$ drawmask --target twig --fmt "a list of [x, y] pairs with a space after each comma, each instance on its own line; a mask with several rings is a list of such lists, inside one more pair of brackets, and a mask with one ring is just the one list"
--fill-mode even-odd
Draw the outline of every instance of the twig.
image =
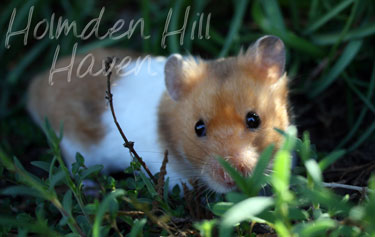
[[164, 181], [165, 176], [167, 172], [166, 171], [166, 167], [168, 160], [168, 150], [165, 150], [164, 157], [162, 164], [162, 165], [160, 168], [159, 176], [157, 182], [156, 186], [155, 188], [160, 198], [160, 199], [157, 198], [153, 200], [152, 205], [152, 213], [156, 213], [159, 207], [159, 202], [163, 200], [163, 194], [165, 182]]
[[167, 174], [166, 167], [166, 166], [168, 162], [168, 150], [165, 150], [164, 157], [161, 168], [160, 169], [159, 177], [158, 178], [158, 182], [156, 188], [159, 195], [162, 199], [164, 188], [164, 183], [165, 185], [164, 179], [165, 181], [165, 175]]
[[144, 215], [144, 212], [142, 211], [118, 211], [119, 216], [120, 215], [129, 216], [140, 216]]
[[113, 58], [109, 57], [108, 57], [105, 62], [105, 68], [107, 75], [107, 84], [106, 99], [108, 100], [113, 118], [116, 125], [124, 141], [124, 146], [129, 149], [130, 153], [135, 157], [142, 166], [148, 175], [153, 181], [156, 185], [156, 181], [154, 177], [150, 171], [147, 167], [145, 163], [135, 150], [134, 147], [134, 142], [128, 140], [120, 126], [117, 120], [114, 109], [113, 102], [113, 95], [111, 92], [111, 79], [112, 71], [108, 71], [110, 67], [110, 66], [113, 62]]
[[324, 187], [331, 188], [341, 188], [346, 189], [353, 190], [357, 191], [362, 192], [362, 191], [369, 192], [369, 189], [367, 187], [363, 187], [350, 185], [335, 183], [327, 183], [323, 182]]

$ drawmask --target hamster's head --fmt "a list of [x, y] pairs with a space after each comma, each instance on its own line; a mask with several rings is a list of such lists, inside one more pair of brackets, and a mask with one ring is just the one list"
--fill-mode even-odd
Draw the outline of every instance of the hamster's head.
[[272, 36], [266, 36], [257, 40], [255, 44], [246, 51], [241, 53], [236, 57], [207, 61], [190, 58], [186, 59], [178, 55], [173, 55], [168, 58], [165, 68], [165, 77], [169, 103], [160, 106], [168, 106], [169, 114], [165, 112], [164, 121], [160, 121], [159, 132], [164, 133], [167, 141], [167, 148], [179, 159], [190, 164], [190, 177], [198, 178], [214, 191], [223, 193], [235, 188], [234, 182], [217, 161], [218, 156], [223, 158], [244, 175], [250, 175], [255, 167], [261, 153], [268, 145], [273, 144], [278, 148], [282, 140], [281, 136], [276, 132], [275, 128], [286, 130], [289, 125], [288, 108], [288, 93], [286, 72], [284, 72], [285, 54], [284, 44], [279, 38]]

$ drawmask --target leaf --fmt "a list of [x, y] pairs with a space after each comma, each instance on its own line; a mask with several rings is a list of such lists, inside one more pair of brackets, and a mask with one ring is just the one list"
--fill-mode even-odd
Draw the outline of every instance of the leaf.
[[1, 194], [5, 195], [18, 196], [32, 196], [40, 198], [41, 197], [43, 198], [41, 194], [34, 189], [27, 186], [19, 185], [17, 186], [11, 186], [6, 188], [1, 191]]
[[147, 178], [144, 173], [140, 171], [139, 174], [142, 180], [146, 186], [148, 191], [150, 194], [152, 198], [154, 198], [158, 196], [158, 194], [155, 189], [154, 185], [151, 183], [150, 179]]
[[266, 210], [274, 204], [274, 200], [269, 197], [252, 197], [240, 202], [232, 207], [223, 215], [221, 223], [219, 229], [219, 235], [224, 237], [225, 236], [231, 236], [233, 227], [236, 224], [242, 221], [254, 219], [257, 219], [257, 221], [261, 221], [255, 217]]
[[19, 169], [17, 172], [17, 173], [21, 173], [21, 172], [25, 175], [20, 175], [20, 179], [21, 179], [23, 183], [29, 184], [32, 183], [41, 187], [43, 186], [43, 187], [45, 186], [44, 182], [42, 182], [40, 178], [32, 174], [25, 169], [21, 163], [17, 158], [18, 157], [13, 157], [14, 166], [18, 168]]
[[215, 219], [211, 220], [203, 220], [202, 222], [198, 223], [194, 223], [194, 227], [200, 231], [200, 235], [206, 237], [211, 237], [212, 235], [212, 233], [217, 222], [217, 220]]
[[338, 150], [331, 153], [327, 156], [323, 158], [323, 159], [319, 161], [319, 166], [321, 170], [322, 171], [323, 171], [327, 168], [332, 164], [335, 162], [345, 154], [346, 154], [346, 151], [344, 150]]
[[336, 222], [334, 220], [330, 219], [326, 218], [328, 219], [323, 219], [308, 223], [297, 224], [294, 228], [294, 231], [300, 235], [298, 236], [307, 236], [305, 237], [314, 236], [323, 236], [328, 231], [336, 226]]
[[227, 201], [234, 203], [237, 203], [244, 200], [248, 198], [248, 196], [242, 193], [236, 192], [230, 192], [225, 195]]
[[80, 168], [84, 167], [84, 157], [78, 152], [77, 152], [75, 157], [76, 161], [72, 164], [71, 170], [73, 175], [77, 174], [80, 169]]
[[265, 10], [267, 17], [273, 26], [283, 32], [287, 31], [286, 30], [284, 19], [280, 10], [280, 8], [278, 2], [274, 0], [268, 0], [266, 1], [260, 1], [263, 6], [264, 11]]
[[310, 189], [305, 186], [301, 187], [299, 187], [299, 191], [298, 191], [302, 196], [303, 198], [308, 200], [311, 202], [315, 203], [319, 203], [319, 205], [326, 208], [332, 212], [337, 212], [341, 214], [342, 215], [346, 216], [348, 215], [352, 205], [351, 204], [344, 201], [340, 197], [326, 189], [322, 188], [317, 188], [313, 190]]
[[265, 169], [267, 168], [270, 161], [271, 160], [274, 148], [274, 145], [270, 145], [262, 152], [259, 158], [255, 168], [251, 176], [247, 178], [246, 182], [248, 187], [251, 187], [252, 191], [250, 195], [251, 196], [259, 195], [258, 194], [261, 188], [265, 185], [266, 185], [267, 179], [265, 175]]
[[240, 0], [234, 3], [235, 9], [235, 13], [231, 20], [229, 31], [226, 38], [225, 42], [221, 51], [219, 54], [219, 57], [225, 57], [228, 53], [231, 45], [240, 28], [243, 18], [245, 14], [245, 10], [247, 9], [248, 0]]
[[80, 176], [81, 180], [83, 180], [94, 174], [96, 174], [100, 172], [103, 168], [103, 165], [94, 165], [84, 170], [83, 171], [81, 175]]
[[289, 219], [294, 221], [299, 220], [308, 220], [309, 216], [309, 213], [306, 211], [298, 207], [289, 207], [288, 213], [288, 217]]
[[47, 172], [49, 172], [49, 168], [50, 164], [48, 162], [40, 161], [32, 161], [31, 163], [32, 165], [41, 169]]
[[118, 189], [108, 194], [101, 203], [98, 208], [93, 226], [93, 236], [95, 237], [99, 237], [100, 235], [100, 226], [105, 213], [108, 211], [108, 208], [111, 202], [111, 200], [118, 198], [117, 197], [125, 195], [126, 192], [125, 191], [121, 189]]
[[291, 154], [287, 151], [283, 150], [279, 150], [276, 154], [274, 164], [273, 170], [274, 170], [272, 177], [272, 186], [276, 192], [280, 195], [286, 195], [288, 192], [290, 179], [291, 165]]
[[52, 189], [58, 184], [65, 178], [65, 172], [63, 170], [59, 170], [59, 171], [51, 176], [50, 181], [50, 189]]
[[309, 159], [311, 160], [306, 161], [305, 164], [306, 169], [308, 173], [313, 180], [316, 184], [321, 185], [322, 181], [322, 174], [320, 168], [318, 164], [315, 160]]
[[143, 230], [144, 225], [146, 224], [147, 220], [146, 218], [143, 218], [140, 220], [137, 219], [135, 220], [130, 233], [129, 236], [130, 237], [137, 237], [139, 233]]
[[214, 204], [211, 211], [216, 215], [219, 216], [221, 216], [234, 205], [232, 202], [219, 202]]
[[65, 194], [63, 198], [63, 207], [71, 216], [72, 212], [72, 191], [70, 190], [68, 190]]
[[297, 149], [299, 153], [300, 157], [303, 162], [308, 161], [306, 160], [310, 159], [311, 153], [311, 147], [310, 136], [308, 131], [306, 131], [303, 133], [303, 137], [302, 142], [297, 145]]

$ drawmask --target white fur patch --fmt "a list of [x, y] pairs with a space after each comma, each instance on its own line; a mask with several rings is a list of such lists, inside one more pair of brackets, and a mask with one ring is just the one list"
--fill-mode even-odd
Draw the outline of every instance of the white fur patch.
[[[157, 116], [159, 103], [162, 95], [165, 90], [164, 73], [164, 67], [166, 60], [164, 57], [158, 57], [152, 58], [148, 57], [141, 63], [134, 62], [127, 66], [124, 70], [131, 73], [116, 81], [112, 88], [114, 108], [116, 115], [118, 121], [129, 141], [135, 141], [135, 149], [147, 165], [147, 166], [153, 174], [159, 171], [164, 157], [164, 150], [159, 142]], [[132, 159], [128, 150], [123, 145], [123, 140], [115, 124], [110, 110], [109, 106], [102, 116], [102, 121], [106, 129], [106, 134], [103, 140], [98, 144], [93, 144], [90, 148], [86, 149], [76, 142], [71, 140], [66, 136], [61, 143], [69, 168], [75, 160], [75, 153], [80, 152], [85, 157], [85, 166], [90, 166], [98, 164], [104, 165], [104, 172], [120, 171], [129, 166]], [[179, 171], [181, 167], [170, 154], [167, 166], [167, 177], [170, 177], [170, 188], [182, 181], [186, 182]]]

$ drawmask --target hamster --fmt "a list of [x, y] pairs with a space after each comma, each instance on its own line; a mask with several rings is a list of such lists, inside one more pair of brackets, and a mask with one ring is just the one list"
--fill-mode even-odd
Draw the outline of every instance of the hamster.
[[[109, 56], [120, 54], [132, 57], [132, 62], [122, 67], [121, 73], [114, 74], [112, 78], [112, 88], [114, 108], [118, 120], [128, 139], [135, 142], [135, 149], [140, 155], [152, 173], [158, 172], [162, 163], [164, 150], [168, 149], [169, 157], [167, 172], [171, 187], [191, 179], [196, 180], [215, 192], [224, 193], [235, 189], [235, 183], [219, 164], [216, 157], [222, 157], [245, 176], [251, 174], [263, 149], [272, 143], [277, 147], [281, 146], [282, 138], [273, 128], [286, 130], [289, 125], [288, 79], [285, 72], [285, 48], [283, 42], [275, 36], [263, 36], [247, 49], [235, 57], [222, 58], [215, 60], [206, 60], [174, 54], [167, 58], [161, 57], [140, 56], [126, 51], [107, 50], [103, 49], [92, 52], [92, 57], [96, 62], [93, 68], [97, 70], [101, 67], [101, 60]], [[48, 84], [49, 71], [36, 77], [29, 87], [27, 107], [34, 120], [41, 125], [47, 116], [53, 128], [58, 132], [61, 121], [64, 126], [64, 136], [60, 145], [68, 167], [75, 162], [76, 151], [84, 155], [86, 167], [101, 163], [105, 173], [120, 171], [129, 166], [131, 159], [129, 152], [123, 145], [123, 141], [115, 125], [105, 96], [106, 90], [106, 75], [95, 76], [88, 74], [81, 79], [75, 73], [82, 56], [76, 56], [71, 81], [67, 80], [68, 72], [57, 73], [53, 79], [53, 85]], [[69, 57], [57, 62], [56, 67], [64, 67], [72, 61]], [[87, 63], [81, 69], [91, 65]]]

